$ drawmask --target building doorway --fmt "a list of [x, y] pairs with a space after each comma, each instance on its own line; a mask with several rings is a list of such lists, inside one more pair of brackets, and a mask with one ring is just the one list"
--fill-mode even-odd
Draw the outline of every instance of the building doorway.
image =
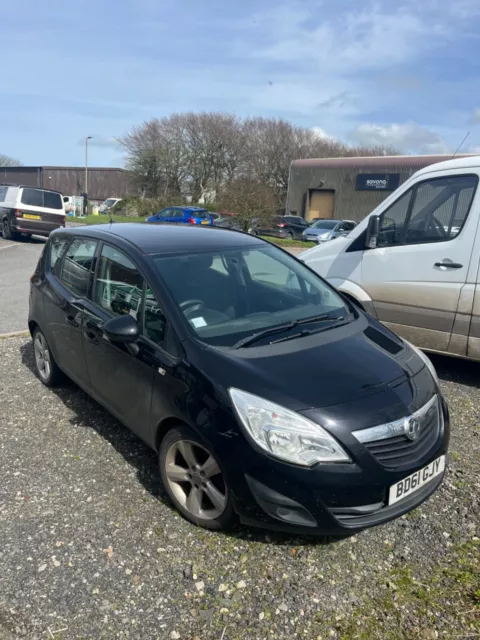
[[326, 190], [310, 189], [308, 196], [308, 205], [305, 218], [308, 222], [316, 218], [333, 218], [334, 208], [335, 192]]

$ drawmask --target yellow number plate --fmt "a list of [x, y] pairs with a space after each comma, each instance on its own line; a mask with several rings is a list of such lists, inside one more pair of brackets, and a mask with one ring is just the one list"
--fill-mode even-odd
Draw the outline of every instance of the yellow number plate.
[[41, 216], [37, 215], [27, 214], [23, 214], [23, 218], [28, 219], [40, 220], [41, 218]]
[[208, 225], [209, 223], [209, 221], [205, 220], [204, 220], [200, 223], [203, 225]]

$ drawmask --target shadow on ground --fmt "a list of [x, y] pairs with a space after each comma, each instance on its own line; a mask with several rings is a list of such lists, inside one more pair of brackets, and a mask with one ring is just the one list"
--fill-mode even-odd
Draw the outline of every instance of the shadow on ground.
[[[149, 493], [171, 509], [174, 509], [169, 500], [163, 487], [157, 465], [157, 454], [118, 421], [106, 410], [69, 379], [65, 379], [61, 387], [48, 389], [48, 392], [54, 393], [73, 414], [69, 421], [73, 426], [94, 429], [99, 435], [110, 443], [135, 470], [139, 481]], [[259, 528], [237, 526], [233, 530], [219, 534], [235, 538], [267, 544], [299, 547], [314, 544], [330, 544], [339, 541], [342, 537], [293, 535]], [[32, 342], [28, 341], [20, 347], [22, 362], [36, 376]]]
[[480, 363], [463, 359], [433, 354], [427, 354], [432, 361], [437, 371], [439, 378], [444, 381], [460, 384], [475, 388], [480, 388]]

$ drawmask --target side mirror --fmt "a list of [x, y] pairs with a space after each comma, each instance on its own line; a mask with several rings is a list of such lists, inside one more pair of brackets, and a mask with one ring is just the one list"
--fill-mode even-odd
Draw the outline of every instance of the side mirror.
[[135, 342], [139, 338], [140, 332], [139, 326], [136, 320], [129, 314], [125, 314], [111, 319], [104, 324], [102, 328], [106, 335], [112, 342], [126, 344]]
[[364, 249], [373, 249], [377, 247], [378, 240], [378, 236], [380, 231], [380, 218], [377, 216], [370, 216], [366, 232], [365, 242]]
[[68, 196], [64, 196], [63, 198], [63, 202], [66, 203], [70, 202], [69, 201], [69, 197]]

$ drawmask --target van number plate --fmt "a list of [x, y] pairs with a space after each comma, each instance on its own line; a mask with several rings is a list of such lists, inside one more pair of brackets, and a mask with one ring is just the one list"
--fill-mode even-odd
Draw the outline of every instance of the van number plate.
[[443, 455], [425, 467], [404, 479], [391, 486], [389, 492], [389, 506], [407, 497], [421, 488], [436, 477], [440, 475], [445, 469], [446, 456]]
[[41, 218], [41, 216], [37, 215], [27, 214], [23, 214], [23, 218], [28, 219], [40, 220]]

